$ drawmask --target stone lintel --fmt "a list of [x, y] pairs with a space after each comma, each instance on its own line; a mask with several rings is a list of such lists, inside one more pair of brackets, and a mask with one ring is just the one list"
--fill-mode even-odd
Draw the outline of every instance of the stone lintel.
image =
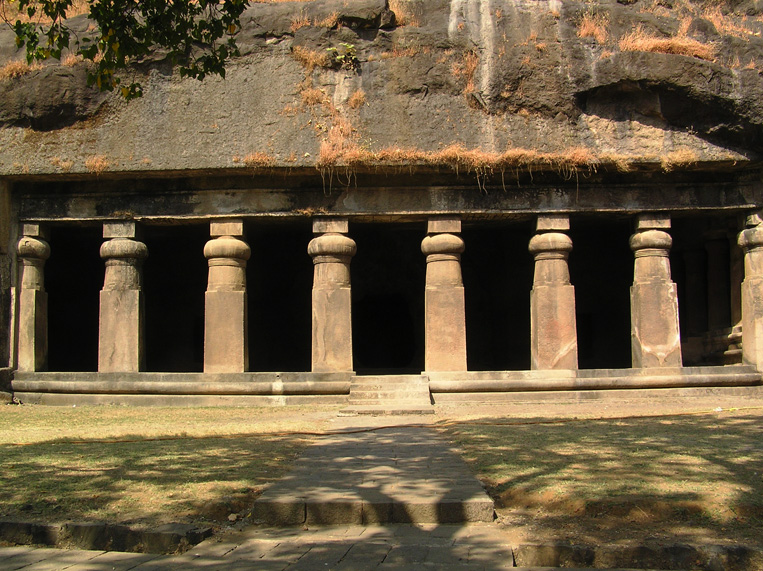
[[553, 231], [568, 231], [570, 228], [570, 221], [568, 215], [560, 214], [538, 214], [536, 229], [538, 232]]
[[343, 233], [345, 234], [349, 232], [349, 222], [348, 218], [342, 217], [317, 217], [313, 219], [313, 233], [317, 234], [328, 233]]
[[457, 216], [436, 216], [428, 219], [427, 233], [431, 234], [438, 233], [461, 233], [461, 219]]
[[120, 238], [137, 238], [137, 227], [135, 221], [117, 221], [115, 222], [104, 222], [103, 227], [103, 238], [107, 239]]
[[48, 235], [48, 231], [43, 225], [36, 223], [23, 223], [21, 230], [21, 235], [33, 237], [38, 238], [47, 239]]
[[240, 237], [244, 237], [244, 221], [240, 218], [233, 218], [229, 219], [210, 220], [210, 236], [213, 238], [224, 236]]
[[662, 230], [671, 228], [671, 220], [669, 214], [655, 213], [643, 213], [637, 215], [636, 228], [637, 231], [655, 229]]

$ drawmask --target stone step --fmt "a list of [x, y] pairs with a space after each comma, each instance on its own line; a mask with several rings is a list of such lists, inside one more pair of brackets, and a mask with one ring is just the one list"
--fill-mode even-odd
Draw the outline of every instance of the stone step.
[[350, 401], [350, 406], [339, 411], [338, 416], [356, 416], [360, 415], [379, 416], [414, 415], [434, 414], [434, 409], [431, 404], [421, 406], [417, 405], [409, 405], [394, 403], [388, 403], [380, 404], [376, 401], [364, 401], [356, 402]]
[[397, 391], [391, 390], [356, 390], [353, 388], [350, 393], [350, 397], [365, 398], [390, 399], [399, 399], [428, 397], [430, 393], [428, 388], [417, 390], [401, 390]]
[[421, 375], [393, 375], [385, 376], [356, 376], [351, 379], [352, 385], [379, 385], [383, 386], [398, 385], [407, 385], [428, 384], [428, 377]]

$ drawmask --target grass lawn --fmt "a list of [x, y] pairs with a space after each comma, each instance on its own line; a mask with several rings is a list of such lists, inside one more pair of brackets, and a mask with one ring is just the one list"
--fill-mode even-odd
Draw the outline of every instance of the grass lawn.
[[614, 541], [650, 538], [676, 538], [691, 541], [742, 541], [763, 544], [763, 410], [742, 410], [698, 415], [623, 419], [569, 419], [546, 424], [543, 418], [509, 420], [523, 424], [512, 426], [490, 425], [507, 421], [499, 418], [478, 420], [481, 424], [466, 424], [440, 428], [488, 487], [488, 491], [495, 499], [500, 519], [508, 526], [522, 527], [525, 539], [553, 538], [592, 541]]
[[225, 520], [228, 515], [249, 507], [264, 485], [277, 479], [288, 471], [293, 460], [310, 441], [310, 436], [293, 435], [288, 432], [320, 430], [329, 416], [307, 407], [271, 408], [204, 408], [48, 407], [23, 405], [1, 407], [0, 412], [0, 517], [39, 522], [106, 520], [110, 522], [151, 526], [169, 522], [190, 522], [205, 519]]

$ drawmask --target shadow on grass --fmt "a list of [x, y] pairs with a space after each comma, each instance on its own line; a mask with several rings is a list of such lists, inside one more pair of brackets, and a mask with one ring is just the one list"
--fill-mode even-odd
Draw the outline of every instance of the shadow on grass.
[[732, 537], [763, 545], [763, 415], [726, 414], [721, 415], [572, 421], [559, 424], [542, 424], [543, 418], [522, 420], [527, 425], [499, 426], [503, 419], [481, 419], [486, 425], [459, 425], [440, 429], [456, 444], [471, 467], [486, 483], [500, 513], [515, 525], [530, 525], [536, 531], [563, 538], [567, 536], [593, 541], [617, 540], [639, 535], [690, 541], [719, 541]]
[[69, 520], [84, 521], [108, 520], [113, 523], [137, 523], [149, 525], [205, 519], [222, 519], [249, 506], [265, 484], [276, 480], [288, 471], [294, 459], [308, 442], [304, 439], [292, 436], [247, 435], [216, 438], [182, 437], [178, 439], [153, 441], [139, 437], [123, 437], [130, 442], [83, 441], [74, 443], [52, 441], [23, 445], [1, 445], [0, 486], [3, 491], [0, 516], [22, 520], [46, 522]]

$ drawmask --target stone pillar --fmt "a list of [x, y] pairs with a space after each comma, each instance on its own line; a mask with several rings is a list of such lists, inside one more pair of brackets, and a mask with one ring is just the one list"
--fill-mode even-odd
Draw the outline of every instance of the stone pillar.
[[17, 366], [19, 371], [43, 371], [47, 364], [48, 340], [48, 328], [47, 315], [48, 297], [44, 287], [44, 265], [50, 254], [50, 248], [45, 239], [47, 234], [42, 227], [36, 224], [23, 224], [22, 235], [17, 246], [20, 268], [18, 300], [18, 309]]
[[422, 242], [422, 251], [427, 257], [425, 301], [425, 371], [467, 371], [465, 309], [465, 303], [460, 261], [460, 257], [465, 248], [464, 241], [457, 235], [461, 230], [461, 220], [456, 217], [439, 217], [428, 220], [428, 234]]
[[537, 234], [530, 240], [529, 249], [535, 260], [534, 280], [531, 295], [531, 369], [578, 369], [578, 360], [574, 286], [570, 284], [568, 261], [569, 254], [572, 249], [572, 240], [561, 231], [569, 230], [569, 218], [565, 216], [540, 215], [537, 222]]
[[103, 224], [103, 237], [109, 239], [100, 247], [100, 255], [105, 261], [105, 275], [103, 288], [100, 293], [98, 372], [137, 372], [143, 370], [145, 365], [144, 336], [144, 302], [142, 288], [141, 266], [148, 255], [147, 247], [144, 243], [137, 240], [137, 230], [135, 222], [115, 222]]
[[630, 246], [635, 255], [634, 280], [631, 290], [631, 328], [633, 368], [666, 367], [681, 367], [682, 363], [678, 312], [677, 289], [671, 278], [669, 251], [672, 245], [672, 238], [666, 231], [670, 226], [670, 216], [657, 214], [643, 214], [638, 216], [635, 233], [630, 240]]
[[742, 285], [742, 331], [743, 339], [742, 344], [743, 362], [756, 366], [758, 370], [763, 371], [763, 224], [757, 215], [753, 215], [747, 220], [750, 227], [740, 233], [738, 242], [744, 251], [744, 266], [745, 276]]
[[313, 231], [316, 237], [311, 240], [308, 246], [308, 254], [312, 257], [314, 266], [314, 276], [312, 294], [312, 372], [351, 372], [353, 367], [350, 266], [351, 260], [356, 253], [356, 243], [346, 235], [349, 230], [348, 218], [315, 218], [313, 222]]
[[204, 373], [232, 373], [245, 372], [248, 368], [248, 314], [246, 280], [246, 266], [252, 250], [244, 240], [244, 224], [242, 219], [227, 219], [210, 223], [211, 240], [204, 246], [204, 254], [208, 261], [208, 285], [205, 300]]

